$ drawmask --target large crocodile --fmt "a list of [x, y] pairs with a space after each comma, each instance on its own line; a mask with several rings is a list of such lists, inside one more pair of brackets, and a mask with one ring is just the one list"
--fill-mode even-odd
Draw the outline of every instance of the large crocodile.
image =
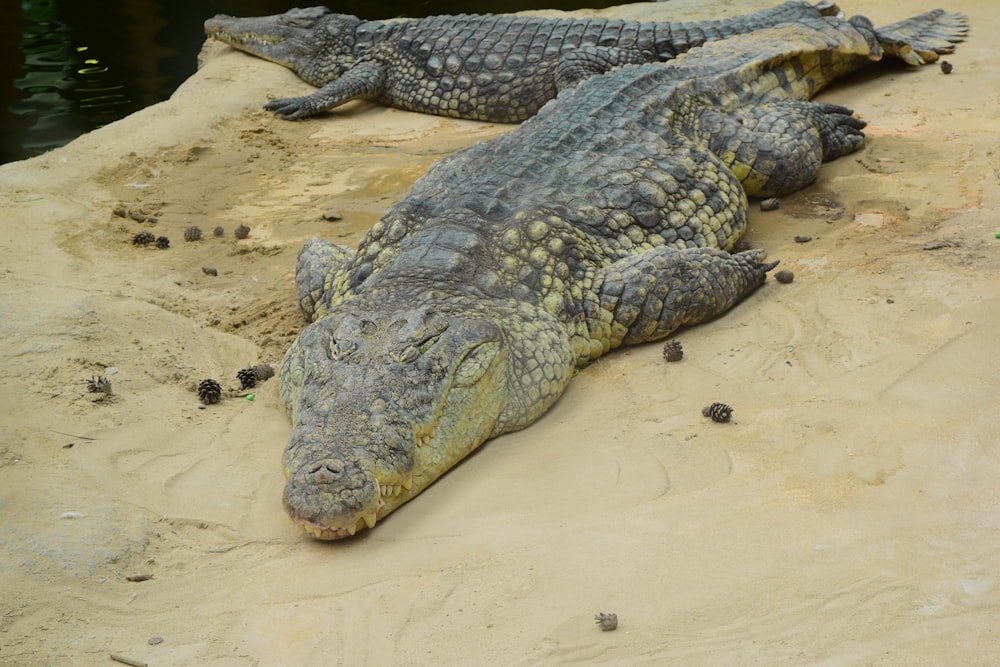
[[550, 19], [512, 15], [458, 15], [389, 22], [367, 21], [319, 7], [292, 10], [280, 15], [244, 18], [221, 15], [205, 22], [206, 34], [244, 51], [291, 68], [303, 81], [321, 88], [309, 96], [273, 100], [264, 107], [287, 119], [301, 119], [359, 98], [418, 112], [494, 122], [520, 122], [531, 116], [560, 89], [569, 87], [586, 77], [624, 64], [663, 61], [700, 44], [802, 18], [836, 14], [838, 8], [831, 1], [813, 5], [797, 0], [764, 11], [730, 19], [695, 22], [641, 22], [601, 19]]
[[575, 369], [621, 345], [652, 341], [725, 312], [763, 282], [772, 265], [761, 250], [730, 253], [746, 227], [747, 195], [781, 195], [813, 181], [821, 162], [855, 150], [863, 143], [863, 122], [841, 105], [805, 101], [834, 79], [880, 58], [885, 49], [916, 65], [949, 50], [965, 33], [965, 17], [936, 10], [876, 31], [864, 17], [805, 19], [747, 36], [711, 43], [665, 64], [627, 66], [579, 84], [514, 131], [441, 160], [366, 234], [356, 252], [315, 238], [300, 250], [296, 279], [300, 304], [313, 319], [283, 358], [279, 389], [295, 428], [282, 460], [287, 479], [283, 502], [291, 517], [313, 536], [332, 540], [357, 533], [415, 496], [485, 440], [530, 424], [556, 402]]

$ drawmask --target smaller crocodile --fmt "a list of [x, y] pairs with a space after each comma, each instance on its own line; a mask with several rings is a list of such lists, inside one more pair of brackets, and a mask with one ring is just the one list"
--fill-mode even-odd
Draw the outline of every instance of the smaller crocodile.
[[572, 86], [581, 80], [620, 65], [664, 61], [701, 44], [803, 18], [836, 14], [837, 6], [830, 1], [814, 5], [796, 0], [762, 11], [728, 19], [693, 22], [642, 22], [602, 19], [551, 19], [513, 15], [457, 15], [388, 22], [362, 20], [354, 16], [334, 13], [323, 7], [293, 9], [281, 15], [242, 18], [220, 15], [205, 22], [206, 34], [238, 49], [290, 68], [304, 81], [321, 89], [311, 95], [273, 100], [264, 106], [284, 119], [299, 119], [334, 108], [352, 100], [363, 99], [406, 110], [467, 119], [508, 123], [525, 121], [560, 90]]
[[287, 480], [283, 504], [293, 520], [318, 539], [340, 539], [369, 527], [422, 491], [484, 441], [529, 425], [552, 405], [569, 384], [573, 370], [620, 346], [652, 341], [724, 313], [760, 285], [773, 265], [762, 250], [733, 251], [745, 230], [749, 206], [746, 195], [777, 195], [806, 186], [816, 177], [822, 162], [855, 151], [862, 146], [864, 122], [843, 106], [807, 100], [832, 81], [881, 58], [886, 48], [913, 65], [934, 59], [965, 35], [965, 18], [936, 10], [876, 31], [865, 17], [804, 19], [753, 34], [710, 43], [668, 63], [627, 66], [588, 80], [557, 98], [516, 129], [437, 162], [367, 233], [356, 251], [314, 238], [300, 250], [295, 278], [300, 304], [313, 319], [286, 353], [279, 375], [279, 388], [294, 428], [282, 461]]

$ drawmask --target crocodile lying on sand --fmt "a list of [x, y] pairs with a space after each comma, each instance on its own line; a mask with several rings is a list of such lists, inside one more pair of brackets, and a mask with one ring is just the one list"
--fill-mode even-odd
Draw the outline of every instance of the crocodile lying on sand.
[[301, 119], [359, 98], [418, 112], [477, 120], [516, 123], [531, 117], [560, 90], [590, 76], [623, 64], [664, 61], [700, 44], [802, 18], [836, 14], [837, 6], [829, 1], [815, 6], [795, 0], [764, 11], [730, 19], [699, 22], [636, 22], [602, 19], [550, 19], [511, 15], [473, 15], [439, 16], [395, 22], [363, 21], [351, 15], [336, 14], [323, 7], [294, 9], [280, 15], [248, 18], [218, 16], [205, 22], [206, 34], [244, 51], [288, 67], [306, 82], [321, 88], [309, 96], [273, 100], [264, 107], [287, 119]]
[[619, 346], [655, 340], [723, 313], [760, 285], [773, 265], [760, 250], [730, 253], [746, 227], [747, 195], [775, 195], [803, 187], [815, 178], [821, 162], [855, 150], [863, 143], [863, 122], [842, 106], [806, 101], [829, 82], [882, 57], [883, 48], [914, 64], [933, 59], [965, 35], [965, 17], [936, 10], [876, 31], [864, 17], [807, 19], [695, 49], [669, 63], [624, 67], [588, 80], [559, 97], [514, 131], [441, 160], [365, 236], [356, 252], [315, 238], [300, 250], [296, 279], [300, 304], [313, 319], [286, 354], [280, 372], [280, 390], [294, 427], [284, 458], [286, 511], [311, 535], [325, 540], [355, 535], [415, 496], [484, 441], [532, 423], [558, 399], [575, 369]]

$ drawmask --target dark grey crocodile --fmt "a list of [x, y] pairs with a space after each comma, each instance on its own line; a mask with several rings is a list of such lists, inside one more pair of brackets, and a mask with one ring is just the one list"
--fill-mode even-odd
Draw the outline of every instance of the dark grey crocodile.
[[286, 119], [300, 119], [360, 98], [408, 110], [454, 117], [497, 122], [520, 122], [531, 116], [560, 89], [569, 87], [586, 77], [624, 64], [663, 61], [705, 42], [757, 30], [791, 20], [838, 12], [832, 1], [814, 5], [795, 0], [764, 11], [730, 19], [699, 22], [636, 22], [602, 19], [550, 19], [510, 15], [472, 15], [440, 16], [396, 22], [363, 21], [354, 16], [332, 13], [324, 7], [294, 9], [280, 15], [248, 18], [218, 16], [205, 22], [206, 34], [244, 51], [291, 68], [303, 81], [321, 88], [309, 96], [274, 100], [264, 107]]
[[746, 228], [747, 195], [779, 195], [811, 183], [823, 161], [854, 151], [863, 143], [863, 122], [842, 106], [806, 101], [832, 80], [882, 57], [882, 44], [915, 65], [948, 50], [965, 34], [965, 17], [936, 11], [875, 31], [864, 17], [806, 19], [750, 35], [708, 44], [666, 64], [627, 66], [588, 80], [559, 97], [516, 130], [436, 163], [402, 202], [388, 211], [353, 251], [314, 238], [298, 255], [297, 286], [301, 305], [313, 319], [287, 353], [280, 372], [280, 391], [295, 428], [282, 461], [287, 478], [283, 502], [291, 517], [315, 538], [338, 539], [370, 526], [427, 487], [484, 441], [532, 423], [559, 398], [575, 369], [619, 346], [655, 340], [723, 313], [761, 284], [772, 267], [761, 250], [730, 252]]

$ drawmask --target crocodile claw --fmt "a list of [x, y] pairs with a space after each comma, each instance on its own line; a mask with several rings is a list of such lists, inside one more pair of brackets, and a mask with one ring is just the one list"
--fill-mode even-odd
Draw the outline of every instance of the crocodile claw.
[[311, 114], [306, 103], [307, 97], [296, 97], [292, 98], [283, 98], [273, 100], [264, 105], [264, 109], [271, 112], [285, 120], [296, 120], [307, 117]]

